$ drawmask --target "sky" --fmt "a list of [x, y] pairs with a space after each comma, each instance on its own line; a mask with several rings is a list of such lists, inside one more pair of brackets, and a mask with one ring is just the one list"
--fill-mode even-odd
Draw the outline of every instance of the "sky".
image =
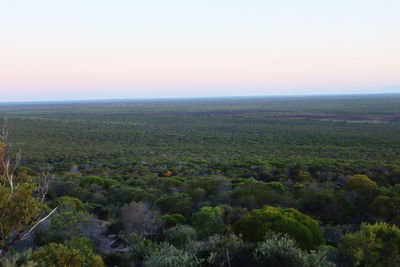
[[73, 0], [65, 1], [43, 0], [0, 0], [0, 102], [17, 101], [142, 98], [280, 95], [303, 94], [383, 93], [400, 92], [400, 0], [338, 0], [332, 1], [310, 0], [157, 0], [136, 1], [132, 0]]

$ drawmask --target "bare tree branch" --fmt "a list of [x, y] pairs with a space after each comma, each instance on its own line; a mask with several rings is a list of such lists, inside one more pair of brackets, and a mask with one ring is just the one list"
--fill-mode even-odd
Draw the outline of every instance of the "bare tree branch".
[[[7, 226], [8, 221], [7, 216], [12, 216], [15, 211], [20, 206], [18, 202], [22, 200], [18, 197], [20, 193], [21, 185], [30, 183], [30, 179], [24, 174], [19, 174], [17, 171], [21, 161], [21, 150], [18, 151], [14, 160], [11, 160], [8, 153], [7, 140], [8, 135], [7, 124], [7, 120], [4, 119], [3, 127], [0, 131], [0, 180], [2, 180], [2, 184], [0, 186], [9, 187], [8, 199], [4, 198], [4, 202], [0, 205], [0, 217], [1, 221], [0, 226], [1, 233], [0, 238], [1, 242], [0, 256], [4, 255], [11, 248], [18, 242], [31, 234], [37, 226], [50, 217], [57, 209], [57, 207], [55, 208], [48, 214], [42, 218], [38, 217], [39, 211], [39, 204], [43, 203], [48, 192], [51, 183], [53, 179], [53, 175], [50, 167], [42, 169], [39, 175], [36, 204], [32, 206], [32, 209], [26, 211], [24, 217], [14, 225], [10, 225], [7, 233], [3, 232], [4, 227], [3, 222]], [[30, 193], [34, 193], [31, 189]]]
[[47, 219], [56, 211], [58, 207], [55, 208], [46, 216], [38, 221], [35, 225], [31, 227], [29, 231], [25, 234], [24, 234], [20, 240], [22, 240], [29, 236], [36, 227], [41, 223]]
[[43, 203], [46, 196], [48, 192], [50, 185], [54, 178], [54, 176], [53, 174], [50, 166], [48, 166], [44, 168], [41, 168], [41, 173], [39, 174], [38, 185], [38, 192], [40, 199], [40, 203]]

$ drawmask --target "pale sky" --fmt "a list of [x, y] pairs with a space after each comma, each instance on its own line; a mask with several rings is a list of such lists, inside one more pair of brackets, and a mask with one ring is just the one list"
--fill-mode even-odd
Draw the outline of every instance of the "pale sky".
[[337, 0], [333, 1], [313, 0], [157, 0], [114, 0], [70, 0], [66, 1], [46, 0], [0, 0], [0, 102], [11, 101], [124, 98], [180, 97], [353, 93], [375, 93], [400, 92], [400, 0]]

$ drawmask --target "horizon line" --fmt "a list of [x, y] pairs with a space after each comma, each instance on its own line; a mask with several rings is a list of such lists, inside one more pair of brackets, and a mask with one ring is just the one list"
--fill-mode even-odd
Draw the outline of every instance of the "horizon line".
[[185, 100], [208, 99], [239, 98], [273, 98], [280, 97], [284, 98], [299, 97], [321, 97], [344, 96], [357, 96], [390, 95], [400, 95], [400, 92], [386, 92], [382, 93], [374, 92], [358, 92], [353, 93], [344, 93], [310, 94], [281, 94], [259, 95], [231, 95], [209, 96], [191, 96], [169, 97], [140, 97], [136, 98], [132, 97], [112, 98], [91, 98], [73, 99], [69, 98], [61, 99], [37, 100], [20, 101], [18, 100], [0, 101], [0, 104], [30, 104], [53, 103], [70, 103], [79, 102], [83, 103], [88, 102], [118, 102], [129, 101], [127, 102], [136, 101], [149, 101], [153, 100], [157, 101], [172, 100]]

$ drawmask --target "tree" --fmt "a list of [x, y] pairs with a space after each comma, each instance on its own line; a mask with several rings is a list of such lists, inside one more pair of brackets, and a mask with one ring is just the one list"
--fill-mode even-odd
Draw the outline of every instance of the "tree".
[[400, 202], [394, 198], [386, 196], [379, 196], [371, 203], [370, 208], [371, 210], [373, 215], [380, 217], [382, 220], [391, 221], [393, 222], [393, 219], [400, 214], [400, 212], [398, 208]]
[[318, 267], [327, 266], [332, 267], [336, 265], [327, 259], [328, 250], [323, 249], [316, 251], [312, 251], [308, 252], [299, 248], [294, 240], [288, 234], [276, 234], [270, 231], [263, 242], [259, 242], [255, 249], [254, 254], [256, 261], [264, 266], [294, 267], [298, 266], [313, 267]]
[[378, 186], [375, 182], [371, 180], [365, 175], [355, 174], [349, 180], [347, 184], [347, 188], [353, 193], [354, 201], [355, 204], [358, 209], [359, 213], [365, 214], [369, 206], [373, 200], [377, 197], [378, 193]]
[[397, 226], [382, 222], [372, 224], [362, 223], [360, 231], [343, 236], [339, 248], [344, 257], [349, 265], [354, 266], [400, 266], [400, 230]]
[[171, 244], [179, 248], [180, 248], [184, 247], [187, 243], [196, 239], [197, 235], [196, 231], [193, 227], [186, 225], [177, 225], [173, 228], [167, 229], [164, 233], [167, 241]]
[[369, 178], [369, 177], [365, 175], [355, 174], [349, 180], [347, 184], [347, 188], [351, 191], [358, 193], [362, 197], [372, 200], [375, 198], [378, 192], [378, 185], [370, 179]]
[[85, 209], [83, 204], [78, 198], [64, 196], [57, 199], [51, 203], [50, 207], [58, 207], [57, 213], [56, 213], [48, 220], [41, 224], [38, 228], [36, 232], [36, 238], [44, 243], [55, 242], [61, 242], [65, 240], [69, 239], [75, 236], [83, 234], [82, 231], [83, 228], [89, 228], [87, 226], [89, 222], [89, 215]]
[[186, 215], [189, 214], [191, 208], [193, 204], [190, 195], [187, 193], [180, 193], [176, 192], [170, 195], [164, 195], [159, 199], [156, 201], [156, 205], [161, 209], [163, 213], [177, 213]]
[[186, 220], [185, 217], [180, 214], [166, 214], [162, 216], [163, 221], [165, 222], [165, 226], [166, 228], [170, 228], [175, 226], [179, 224], [183, 224]]
[[18, 170], [19, 163], [21, 158], [21, 152], [18, 152], [14, 162], [11, 161], [7, 149], [7, 126], [5, 120], [0, 138], [0, 256], [5, 254], [19, 241], [29, 236], [38, 225], [52, 215], [58, 207], [56, 207], [45, 216], [41, 216], [40, 210], [51, 181], [51, 176], [47, 171], [39, 175], [39, 187], [37, 188], [26, 172], [22, 172]]
[[283, 185], [277, 182], [271, 182], [267, 183], [258, 181], [254, 179], [250, 178], [245, 180], [245, 182], [240, 184], [232, 195], [233, 202], [245, 207], [252, 208], [259, 208], [265, 205], [271, 205], [277, 202], [285, 191], [285, 189]]
[[322, 234], [318, 226], [318, 222], [308, 216], [303, 214], [293, 208], [285, 209], [269, 206], [267, 206], [262, 209], [254, 209], [251, 213], [235, 222], [233, 226], [234, 232], [238, 234], [243, 234], [243, 238], [247, 241], [257, 242], [258, 241], [262, 241], [266, 234], [270, 231], [284, 234], [286, 233], [293, 238], [294, 238], [301, 248], [306, 249], [313, 249], [323, 244]]
[[205, 238], [211, 235], [215, 234], [219, 234], [223, 232], [225, 228], [223, 221], [221, 208], [217, 207], [203, 207], [197, 212], [192, 215], [192, 224], [198, 233], [200, 237]]
[[141, 202], [133, 202], [124, 206], [121, 211], [122, 221], [124, 225], [124, 228], [127, 233], [131, 233], [135, 232], [143, 236], [150, 236], [156, 234], [160, 229], [163, 223], [160, 215], [158, 211], [151, 210], [148, 204]]
[[102, 258], [94, 252], [94, 245], [92, 241], [88, 239], [84, 238], [79, 238], [75, 237], [70, 240], [63, 243], [64, 244], [50, 243], [48, 244], [41, 249], [37, 251], [33, 254], [33, 259], [43, 266], [56, 266], [73, 267], [77, 266], [88, 267], [100, 267], [104, 266]]
[[162, 243], [160, 247], [148, 256], [146, 258], [144, 262], [143, 266], [147, 267], [166, 267], [185, 266], [189, 267], [200, 266], [203, 260], [197, 258], [195, 251], [187, 249], [179, 249], [167, 243]]

